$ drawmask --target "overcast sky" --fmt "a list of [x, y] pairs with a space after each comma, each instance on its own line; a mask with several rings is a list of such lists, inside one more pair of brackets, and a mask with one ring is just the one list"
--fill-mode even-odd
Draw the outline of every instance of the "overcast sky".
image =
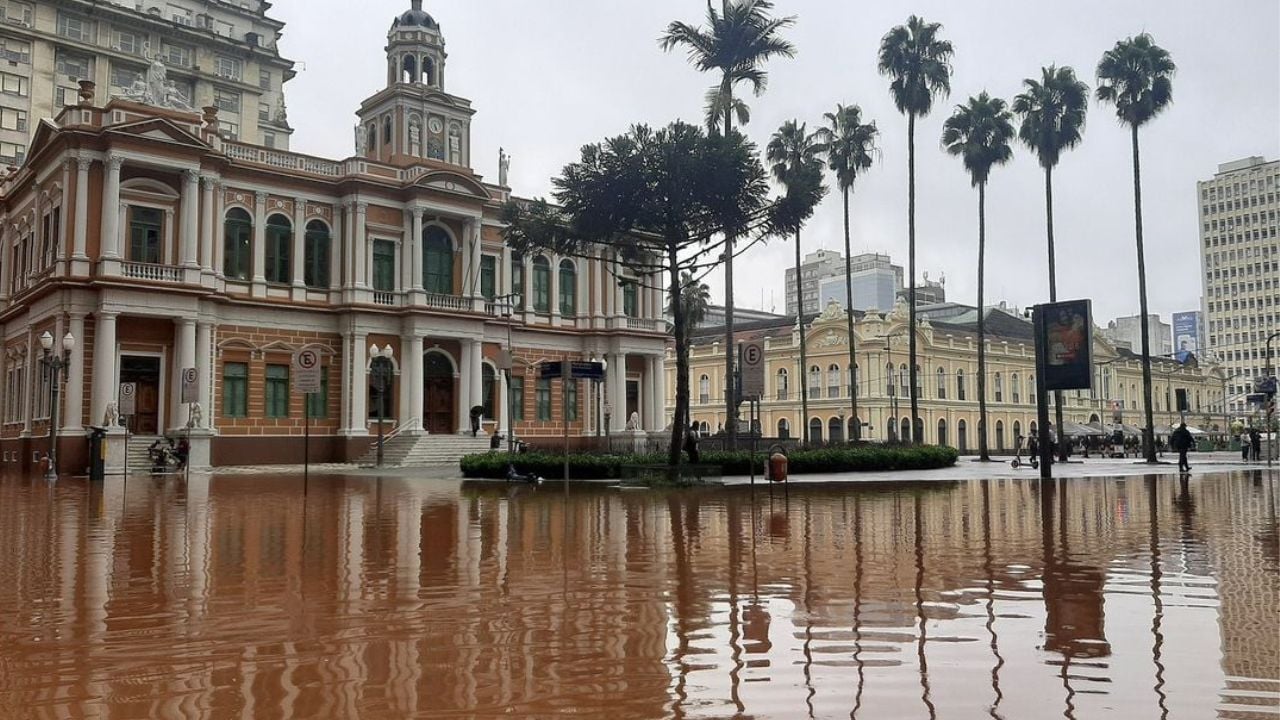
[[[852, 204], [853, 251], [884, 251], [906, 266], [906, 119], [896, 112], [875, 63], [879, 39], [913, 13], [943, 24], [942, 36], [955, 45], [952, 94], [916, 125], [918, 269], [935, 279], [945, 271], [949, 300], [976, 302], [976, 196], [958, 159], [945, 155], [938, 142], [943, 121], [956, 104], [983, 90], [1008, 100], [1045, 64], [1072, 65], [1092, 89], [1097, 60], [1115, 41], [1146, 30], [1178, 64], [1173, 105], [1141, 131], [1145, 230], [1151, 310], [1163, 314], [1200, 308], [1195, 182], [1210, 177], [1220, 163], [1256, 154], [1274, 160], [1280, 152], [1280, 6], [1275, 0], [1081, 0], [1063, 5], [1013, 0], [920, 0], [912, 3], [776, 0], [776, 12], [797, 17], [786, 35], [798, 48], [797, 58], [769, 62], [769, 87], [762, 97], [747, 97], [753, 117], [745, 132], [762, 147], [779, 124], [794, 116], [814, 128], [838, 102], [859, 104], [880, 129], [881, 161], [855, 186]], [[472, 155], [476, 172], [495, 181], [499, 145], [513, 155], [511, 185], [520, 196], [548, 195], [551, 177], [577, 157], [580, 146], [624, 131], [634, 122], [701, 121], [703, 94], [714, 78], [696, 72], [681, 53], [663, 53], [656, 42], [670, 20], [703, 21], [703, 0], [427, 0], [424, 7], [441, 23], [447, 44], [446, 91], [471, 99], [475, 108]], [[1060, 297], [1092, 297], [1097, 323], [1138, 311], [1129, 136], [1108, 107], [1091, 102], [1083, 144], [1065, 156], [1054, 175]], [[287, 22], [281, 51], [298, 62], [298, 76], [286, 86], [295, 151], [342, 158], [351, 154], [355, 107], [385, 84], [385, 41], [391, 19], [409, 6], [409, 0], [278, 0], [271, 14]], [[987, 197], [987, 299], [1025, 306], [1048, 298], [1042, 175], [1034, 156], [1018, 145], [1012, 164], [992, 171]], [[783, 310], [783, 268], [792, 263], [792, 245], [777, 240], [749, 252], [738, 266], [739, 305]], [[843, 248], [839, 196], [830, 195], [804, 233], [804, 251]], [[722, 298], [722, 273], [707, 278], [717, 302]]]

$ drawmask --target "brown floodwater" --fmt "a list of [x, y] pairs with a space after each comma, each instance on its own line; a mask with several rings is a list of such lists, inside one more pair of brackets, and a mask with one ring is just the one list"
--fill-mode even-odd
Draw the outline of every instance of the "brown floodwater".
[[261, 477], [86, 482], [0, 479], [0, 718], [240, 718], [577, 717], [638, 718], [1280, 718], [1280, 571], [1275, 474], [1243, 472], [1191, 478], [971, 481], [947, 484], [777, 490], [741, 488], [654, 492], [573, 486], [515, 487], [356, 477], [314, 477], [305, 496], [300, 479]]

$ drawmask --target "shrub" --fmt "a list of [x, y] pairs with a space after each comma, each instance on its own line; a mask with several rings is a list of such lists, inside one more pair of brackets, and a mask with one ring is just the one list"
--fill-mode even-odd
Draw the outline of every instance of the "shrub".
[[[954, 448], [930, 446], [886, 446], [867, 445], [851, 448], [826, 448], [795, 451], [789, 454], [789, 473], [804, 474], [935, 469], [954, 465], [959, 455]], [[667, 458], [662, 455], [570, 454], [569, 459], [570, 479], [620, 479], [623, 475], [623, 467], [633, 465], [663, 466]], [[504, 479], [510, 455], [499, 452], [465, 456], [459, 464], [465, 478]], [[550, 453], [527, 453], [513, 456], [513, 463], [519, 472], [536, 474], [548, 479], [564, 479], [564, 456]], [[750, 454], [746, 451], [718, 451], [701, 454], [699, 465], [719, 466], [723, 475], [747, 475], [751, 473]], [[755, 458], [755, 472], [763, 475], [766, 455], [759, 452]]]

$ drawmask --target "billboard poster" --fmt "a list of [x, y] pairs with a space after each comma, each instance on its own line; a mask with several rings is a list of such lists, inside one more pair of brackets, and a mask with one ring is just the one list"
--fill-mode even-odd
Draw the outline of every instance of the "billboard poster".
[[1044, 360], [1045, 391], [1083, 389], [1091, 389], [1093, 376], [1092, 359], [1092, 339], [1091, 303], [1087, 300], [1077, 300], [1040, 305], [1037, 309], [1040, 319], [1039, 335], [1036, 339]]
[[1181, 313], [1174, 313], [1172, 317], [1175, 355], [1182, 359], [1186, 354], [1199, 355], [1200, 319], [1200, 312], [1185, 312]]

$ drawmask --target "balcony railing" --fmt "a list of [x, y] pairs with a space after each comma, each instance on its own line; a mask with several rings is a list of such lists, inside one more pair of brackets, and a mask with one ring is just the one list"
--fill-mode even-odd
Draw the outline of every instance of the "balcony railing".
[[384, 291], [373, 291], [373, 300], [376, 305], [389, 306], [395, 306], [399, 304], [397, 296], [394, 292]]
[[458, 296], [435, 293], [426, 293], [425, 298], [425, 304], [429, 307], [438, 309], [468, 312], [472, 310], [471, 299]]
[[659, 321], [654, 319], [645, 318], [627, 317], [627, 329], [633, 330], [650, 331], [659, 331]]
[[126, 262], [122, 264], [122, 276], [132, 279], [163, 282], [180, 282], [182, 278], [182, 268], [175, 266], [148, 263]]
[[329, 177], [340, 177], [343, 173], [343, 163], [336, 162], [299, 154], [279, 151], [235, 142], [224, 142], [223, 150], [230, 159], [256, 163], [283, 169], [296, 170]]

